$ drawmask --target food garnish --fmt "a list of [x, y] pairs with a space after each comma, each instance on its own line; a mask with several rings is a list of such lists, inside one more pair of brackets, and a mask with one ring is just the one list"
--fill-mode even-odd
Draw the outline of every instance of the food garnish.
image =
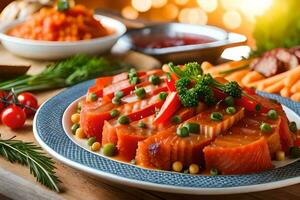
[[12, 87], [15, 89], [15, 93], [19, 93], [27, 91], [44, 90], [66, 87], [73, 85], [86, 80], [94, 78], [100, 75], [107, 75], [117, 73], [122, 67], [117, 63], [112, 62], [103, 57], [99, 57], [101, 58], [84, 55], [77, 55], [65, 60], [59, 61], [55, 63], [48, 65], [47, 68], [40, 73], [35, 75], [28, 75], [12, 80], [0, 83], [0, 90], [5, 90], [9, 91]]
[[59, 192], [58, 182], [60, 182], [58, 178], [55, 174], [55, 168], [53, 160], [47, 156], [43, 153], [41, 148], [30, 142], [22, 142], [24, 141], [10, 139], [6, 140], [0, 139], [0, 155], [12, 163], [18, 163], [22, 165], [29, 166], [30, 172], [36, 179], [39, 182], [52, 190]]

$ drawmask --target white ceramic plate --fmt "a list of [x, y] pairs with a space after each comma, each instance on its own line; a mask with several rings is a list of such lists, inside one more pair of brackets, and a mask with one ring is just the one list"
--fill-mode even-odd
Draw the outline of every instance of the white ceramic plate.
[[88, 40], [83, 40], [74, 42], [42, 41], [32, 40], [26, 39], [10, 36], [6, 34], [7, 30], [22, 22], [18, 21], [15, 21], [2, 27], [0, 30], [0, 38], [3, 46], [9, 51], [16, 55], [32, 59], [49, 60], [61, 59], [69, 57], [73, 55], [80, 54], [89, 54], [94, 55], [98, 54], [103, 53], [110, 50], [113, 45], [117, 42], [118, 38], [126, 32], [126, 28], [124, 24], [114, 19], [107, 17], [99, 15], [93, 16], [102, 23], [106, 27], [115, 31], [112, 35], [107, 36], [99, 38]]
[[[300, 182], [300, 161], [290, 160], [279, 163], [275, 163], [277, 167], [263, 172], [243, 175], [221, 175], [217, 176], [195, 175], [156, 170], [146, 169], [126, 163], [113, 160], [90, 151], [86, 146], [84, 141], [75, 140], [69, 130], [70, 124], [70, 116], [74, 111], [75, 103], [79, 98], [85, 94], [88, 87], [94, 84], [93, 80], [76, 85], [60, 93], [43, 104], [38, 111], [34, 120], [34, 130], [35, 138], [42, 147], [54, 157], [62, 162], [75, 168], [101, 178], [127, 185], [145, 189], [176, 193], [195, 194], [212, 194], [210, 195], [241, 193], [268, 190], [295, 184]], [[297, 122], [300, 127], [300, 118], [295, 112], [299, 113], [299, 104], [280, 97], [269, 94], [263, 94], [265, 96], [276, 99], [285, 104], [284, 108], [289, 119]]]

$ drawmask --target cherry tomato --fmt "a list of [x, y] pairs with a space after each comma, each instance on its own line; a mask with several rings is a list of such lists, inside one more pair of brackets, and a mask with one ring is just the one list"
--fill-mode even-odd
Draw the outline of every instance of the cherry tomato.
[[[34, 109], [37, 109], [38, 107], [38, 102], [36, 98], [33, 94], [28, 92], [26, 92], [19, 94], [17, 97], [17, 98], [20, 104], [22, 104], [30, 107]], [[24, 110], [27, 116], [33, 115], [34, 113], [34, 111], [30, 109], [26, 108], [24, 108]]]
[[[4, 91], [0, 91], [0, 98], [2, 98], [6, 97], [7, 93]], [[5, 103], [1, 101], [0, 102], [0, 113], [5, 107]]]
[[1, 117], [2, 123], [11, 128], [14, 129], [20, 128], [24, 126], [26, 119], [26, 115], [24, 111], [21, 107], [15, 105], [11, 105], [4, 109], [4, 110]]

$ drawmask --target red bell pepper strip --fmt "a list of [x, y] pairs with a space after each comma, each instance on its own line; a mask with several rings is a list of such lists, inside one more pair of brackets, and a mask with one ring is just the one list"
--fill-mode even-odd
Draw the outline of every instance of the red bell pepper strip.
[[103, 88], [108, 85], [112, 83], [113, 79], [113, 77], [111, 76], [105, 76], [107, 77], [102, 77], [96, 78], [95, 83], [95, 87], [96, 85], [99, 89], [102, 88]]
[[131, 122], [134, 121], [136, 121], [142, 119], [151, 115], [155, 114], [155, 110], [161, 108], [164, 102], [163, 101], [159, 101], [155, 103], [135, 112], [131, 113], [127, 115]]
[[173, 73], [171, 73], [169, 78], [168, 76], [165, 81], [167, 84], [167, 88], [168, 86], [169, 91], [173, 92], [177, 91], [176, 90], [175, 84], [176, 82], [179, 78]]
[[178, 95], [177, 92], [171, 92], [166, 99], [160, 111], [154, 120], [153, 124], [155, 124], [166, 123], [172, 116], [181, 106], [181, 103]]

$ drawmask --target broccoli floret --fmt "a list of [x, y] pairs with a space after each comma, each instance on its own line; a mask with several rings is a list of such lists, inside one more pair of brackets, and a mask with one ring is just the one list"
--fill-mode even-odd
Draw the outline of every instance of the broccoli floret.
[[227, 83], [222, 86], [221, 89], [223, 92], [231, 96], [236, 98], [240, 98], [242, 94], [242, 90], [238, 83], [234, 81], [231, 81]]
[[192, 62], [185, 64], [185, 68], [184, 72], [185, 76], [192, 77], [190, 78], [196, 79], [203, 74], [203, 72], [200, 65], [196, 62]]
[[194, 107], [198, 105], [199, 94], [196, 88], [192, 88], [188, 89], [189, 84], [190, 86], [190, 81], [188, 78], [184, 77], [175, 82], [175, 86], [181, 101], [182, 105], [185, 107]]
[[213, 84], [214, 80], [212, 76], [209, 74], [203, 74], [201, 77], [200, 81], [199, 82], [200, 84], [205, 85], [209, 85]]

